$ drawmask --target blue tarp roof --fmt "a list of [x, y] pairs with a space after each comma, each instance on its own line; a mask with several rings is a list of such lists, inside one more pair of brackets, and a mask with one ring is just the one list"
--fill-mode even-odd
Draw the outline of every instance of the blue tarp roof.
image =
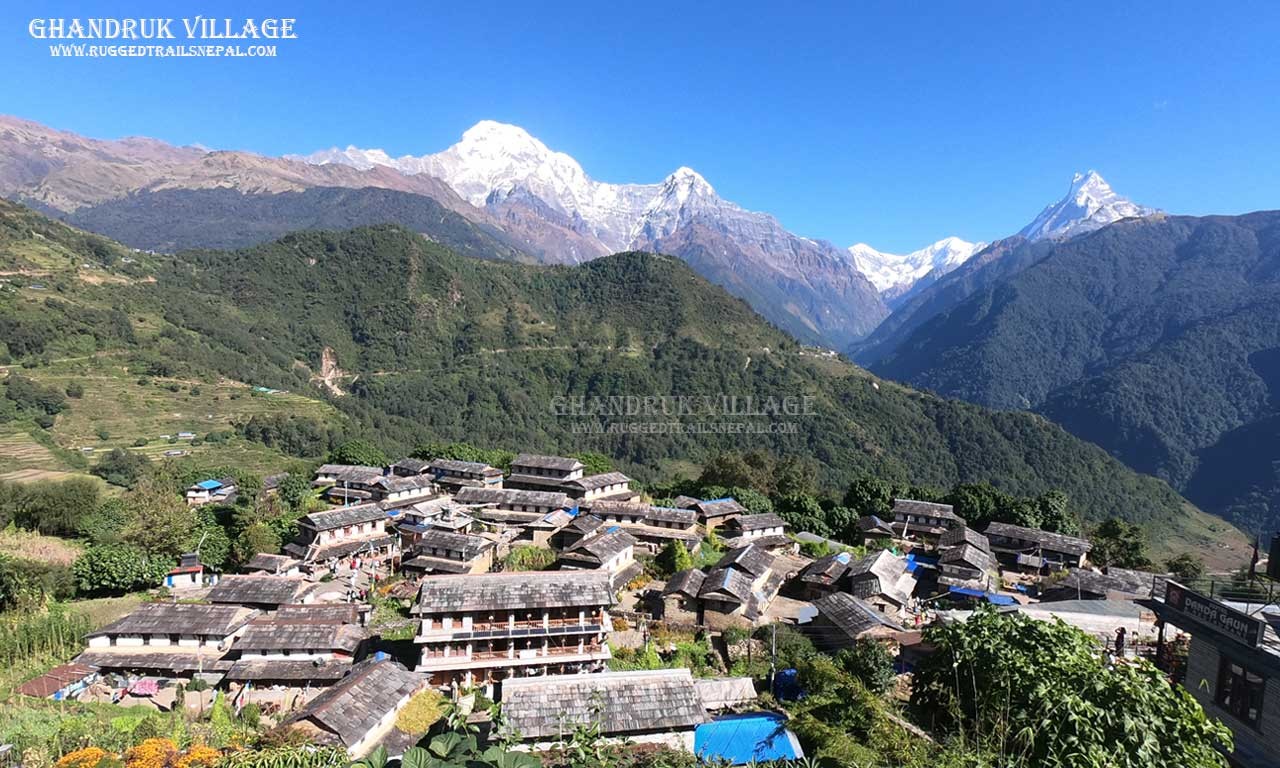
[[803, 757], [803, 752], [793, 734], [785, 728], [785, 720], [782, 716], [771, 713], [763, 712], [729, 716], [698, 726], [695, 731], [695, 753], [704, 761], [724, 760], [733, 765], [741, 765], [756, 761], [791, 760]]
[[206, 490], [213, 490], [222, 487], [222, 482], [210, 479], [198, 482], [196, 486], [201, 489]]
[[950, 586], [948, 590], [950, 594], [964, 595], [962, 596], [984, 599], [995, 605], [1013, 605], [1016, 601], [1011, 596], [985, 592], [971, 588], [955, 586]]

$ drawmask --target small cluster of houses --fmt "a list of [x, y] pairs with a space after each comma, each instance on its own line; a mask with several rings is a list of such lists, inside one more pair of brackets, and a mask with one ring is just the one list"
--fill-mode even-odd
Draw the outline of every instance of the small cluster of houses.
[[[694, 733], [717, 722], [714, 712], [755, 700], [750, 680], [695, 680], [688, 671], [610, 672], [611, 637], [628, 585], [645, 585], [644, 562], [675, 541], [696, 556], [714, 539], [718, 557], [633, 594], [627, 613], [711, 630], [789, 620], [810, 633], [822, 647], [841, 648], [868, 636], [906, 652], [918, 646], [920, 617], [932, 606], [1031, 603], [1036, 590], [1078, 598], [1143, 587], [1143, 574], [1087, 570], [1087, 540], [994, 522], [978, 533], [946, 505], [898, 499], [890, 520], [867, 516], [858, 522], [866, 555], [841, 547], [817, 560], [801, 556], [797, 538], [778, 514], [753, 514], [734, 499], [677, 498], [665, 506], [647, 503], [621, 472], [586, 475], [583, 464], [574, 458], [520, 454], [507, 472], [475, 461], [405, 459], [386, 467], [323, 465], [312, 484], [333, 506], [300, 517], [297, 536], [278, 553], [259, 553], [247, 562], [243, 573], [212, 578], [193, 555], [185, 558], [165, 582], [184, 602], [151, 602], [89, 635], [79, 658], [27, 684], [32, 695], [95, 697], [116, 701], [175, 681], [204, 680], [239, 704], [255, 702], [279, 721], [361, 756], [380, 743], [393, 750], [404, 737], [394, 727], [396, 713], [417, 693], [430, 688], [453, 693], [477, 688], [503, 703], [506, 719], [532, 749], [555, 740], [575, 718], [599, 717], [604, 735], [692, 749]], [[393, 576], [399, 577], [387, 594], [410, 605], [413, 652], [387, 656], [369, 627], [368, 593]], [[233, 478], [197, 482], [186, 494], [189, 505], [224, 502], [237, 492]], [[551, 550], [550, 570], [504, 571], [506, 555], [523, 546]], [[1039, 576], [1050, 571], [1069, 574], [1040, 584]]]

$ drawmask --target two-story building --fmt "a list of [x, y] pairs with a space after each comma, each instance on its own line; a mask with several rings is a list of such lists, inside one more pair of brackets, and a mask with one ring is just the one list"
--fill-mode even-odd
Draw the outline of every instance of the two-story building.
[[696, 553], [700, 548], [703, 538], [697, 522], [697, 514], [695, 510], [656, 506], [634, 502], [598, 501], [590, 506], [591, 515], [607, 524], [620, 526], [634, 537], [638, 545], [651, 554], [659, 553], [670, 541], [681, 541], [689, 552]]
[[916, 587], [916, 576], [909, 570], [905, 558], [897, 556], [887, 550], [882, 550], [851, 561], [843, 576], [849, 593], [868, 602], [881, 612], [893, 618], [901, 618], [910, 602]]
[[749, 514], [749, 511], [733, 498], [726, 497], [716, 499], [696, 501], [692, 507], [698, 515], [698, 520], [708, 532], [718, 528], [738, 517]]
[[1276, 606], [1223, 600], [1168, 580], [1154, 598], [1144, 601], [1158, 616], [1159, 642], [1164, 646], [1168, 624], [1191, 634], [1183, 686], [1200, 704], [1209, 718], [1223, 722], [1233, 733], [1234, 750], [1229, 757], [1230, 764], [1242, 768], [1272, 768], [1280, 764], [1280, 633], [1280, 610]]
[[283, 605], [310, 602], [309, 585], [302, 577], [281, 576], [265, 574], [227, 575], [211, 588], [206, 598], [211, 604], [244, 606], [267, 612], [273, 612]]
[[504, 479], [502, 471], [485, 463], [447, 459], [433, 459], [429, 465], [428, 470], [440, 487], [454, 494], [463, 487], [490, 488], [502, 488]]
[[680, 598], [682, 609], [697, 612], [698, 621], [725, 624], [756, 621], [762, 618], [783, 584], [786, 575], [776, 571], [778, 559], [765, 549], [754, 544], [750, 544], [726, 552], [712, 568], [704, 572], [693, 569], [676, 574], [666, 585], [662, 596]]
[[399, 550], [396, 538], [387, 531], [388, 515], [378, 503], [366, 503], [310, 513], [300, 518], [297, 524], [299, 533], [295, 541], [285, 546], [285, 552], [307, 563], [327, 564], [342, 558], [353, 557], [382, 561], [398, 556]]
[[602, 570], [609, 573], [614, 589], [619, 589], [642, 572], [641, 566], [635, 559], [636, 539], [619, 525], [609, 525], [599, 529], [563, 550], [558, 557], [557, 566], [562, 569], [575, 570]]
[[397, 715], [415, 695], [428, 687], [424, 675], [409, 671], [395, 661], [371, 657], [356, 665], [348, 675], [327, 688], [301, 708], [289, 715], [281, 724], [288, 729], [301, 732], [308, 742], [344, 748], [351, 757], [356, 758], [369, 754], [384, 740], [394, 735]]
[[551, 491], [564, 492], [567, 484], [582, 478], [585, 467], [579, 460], [573, 458], [521, 453], [512, 461], [509, 474], [503, 485], [508, 488], [536, 491]]
[[412, 614], [421, 622], [414, 642], [421, 647], [417, 671], [429, 674], [432, 685], [443, 687], [491, 686], [508, 678], [532, 675], [602, 671], [611, 655], [606, 641], [612, 625], [607, 611], [613, 602], [613, 591], [607, 571], [508, 572], [477, 575], [431, 576], [424, 578]]
[[371, 640], [371, 634], [359, 624], [313, 617], [301, 618], [287, 615], [256, 619], [247, 626], [234, 644], [233, 660], [225, 676], [229, 682], [252, 685], [257, 687], [312, 688], [329, 685], [343, 678], [351, 669], [353, 664], [365, 655]]
[[541, 517], [557, 510], [568, 510], [574, 508], [574, 502], [562, 492], [520, 490], [508, 488], [484, 488], [464, 487], [453, 496], [455, 502], [468, 508], [469, 514], [483, 521], [496, 524], [520, 526], [535, 522]]
[[327, 499], [336, 504], [357, 503], [372, 501], [375, 497], [374, 483], [385, 474], [382, 467], [358, 465], [326, 464], [317, 469], [312, 483], [313, 487], [322, 489], [322, 493]]
[[412, 545], [407, 547], [405, 557], [400, 568], [407, 573], [414, 575], [439, 573], [454, 574], [472, 574], [487, 573], [493, 566], [496, 545], [494, 541], [485, 537], [430, 527], [415, 537]]
[[721, 533], [725, 538], [726, 546], [737, 547], [752, 543], [771, 549], [790, 549], [796, 545], [786, 534], [787, 525], [781, 517], [775, 513], [742, 514], [729, 520], [723, 527]]
[[894, 519], [893, 528], [899, 538], [936, 543], [947, 530], [965, 525], [966, 521], [954, 512], [952, 505], [907, 499], [895, 499], [892, 510]]
[[87, 649], [76, 658], [76, 662], [96, 667], [102, 672], [154, 674], [167, 677], [188, 678], [197, 673], [225, 672], [231, 662], [224, 659], [234, 642], [252, 620], [260, 615], [259, 611], [235, 605], [157, 603], [143, 603], [124, 617], [86, 635]]
[[566, 494], [583, 505], [605, 500], [629, 502], [639, 499], [639, 494], [630, 488], [631, 479], [623, 473], [614, 471], [577, 478], [564, 483], [563, 490]]
[[1005, 523], [990, 522], [984, 532], [991, 545], [991, 551], [1002, 562], [1012, 567], [1034, 571], [1047, 569], [1084, 568], [1092, 545], [1087, 540], [1077, 537]]

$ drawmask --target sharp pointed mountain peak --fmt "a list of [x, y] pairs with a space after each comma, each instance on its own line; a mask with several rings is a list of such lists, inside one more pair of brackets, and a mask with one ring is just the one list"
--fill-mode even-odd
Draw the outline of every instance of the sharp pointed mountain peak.
[[1018, 233], [1032, 241], [1050, 238], [1060, 239], [1090, 232], [1124, 218], [1148, 216], [1160, 212], [1156, 209], [1138, 204], [1116, 193], [1104, 178], [1093, 169], [1082, 173], [1075, 173], [1066, 196], [1056, 203], [1049, 205], [1026, 227]]

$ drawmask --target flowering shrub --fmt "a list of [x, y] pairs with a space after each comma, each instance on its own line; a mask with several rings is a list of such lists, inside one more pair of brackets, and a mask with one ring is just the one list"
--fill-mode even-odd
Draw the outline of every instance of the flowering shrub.
[[191, 747], [175, 761], [175, 768], [212, 768], [221, 757], [221, 752], [217, 749], [202, 744], [198, 744]]
[[59, 759], [56, 764], [58, 768], [95, 768], [107, 755], [106, 751], [98, 747], [88, 747], [70, 752]]
[[172, 768], [178, 756], [178, 750], [175, 744], [169, 739], [155, 738], [149, 738], [126, 751], [125, 760], [126, 768]]

